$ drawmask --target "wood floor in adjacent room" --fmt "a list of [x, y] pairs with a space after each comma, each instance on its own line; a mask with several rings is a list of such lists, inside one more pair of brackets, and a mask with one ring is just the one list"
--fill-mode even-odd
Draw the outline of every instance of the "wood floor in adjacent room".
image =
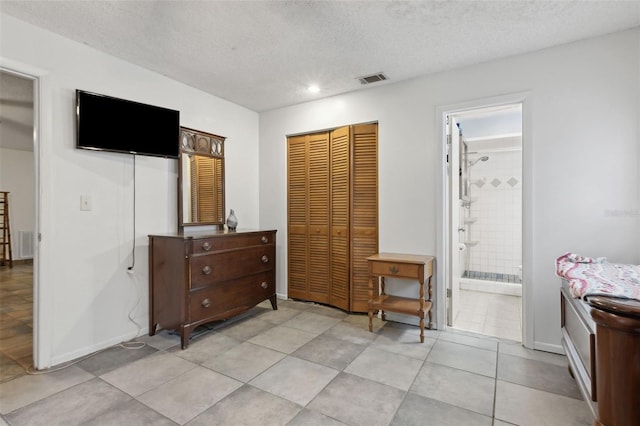
[[8, 381], [25, 374], [25, 370], [33, 365], [33, 267], [31, 262], [14, 262], [12, 269], [7, 265], [0, 266], [0, 383]]

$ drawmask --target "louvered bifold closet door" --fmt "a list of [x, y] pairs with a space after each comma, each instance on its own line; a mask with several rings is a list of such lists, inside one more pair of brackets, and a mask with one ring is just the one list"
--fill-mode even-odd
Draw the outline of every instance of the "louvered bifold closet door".
[[307, 183], [307, 137], [303, 135], [288, 138], [288, 267], [288, 297], [306, 300], [309, 294], [307, 280], [308, 261], [307, 256], [308, 251], [307, 238], [307, 194], [308, 190]]
[[330, 290], [330, 257], [329, 234], [330, 192], [329, 167], [329, 133], [309, 134], [308, 149], [308, 236], [309, 245], [308, 250], [308, 273], [310, 300], [322, 303], [328, 303]]
[[351, 126], [352, 148], [352, 157], [351, 192], [352, 196], [351, 213], [351, 281], [350, 310], [354, 312], [368, 312], [368, 284], [369, 278], [366, 258], [378, 252], [378, 170], [377, 123]]
[[214, 163], [209, 157], [195, 156], [197, 182], [195, 187], [197, 194], [197, 220], [200, 222], [213, 222], [218, 219], [215, 214], [216, 205], [215, 204], [216, 196], [214, 187], [215, 167]]
[[330, 217], [331, 235], [330, 245], [331, 277], [330, 299], [329, 304], [345, 310], [349, 310], [349, 242], [350, 166], [350, 146], [349, 127], [342, 127], [331, 132], [330, 151], [331, 209]]
[[[215, 185], [216, 189], [216, 195], [215, 200], [216, 208], [214, 221], [223, 223], [224, 219], [225, 210], [224, 201], [224, 185]], [[215, 178], [214, 182], [224, 182], [224, 158], [215, 158], [213, 162], [214, 162], [215, 166]]]
[[197, 223], [198, 221], [198, 210], [197, 208], [198, 204], [197, 189], [197, 167], [196, 160], [197, 156], [189, 156], [190, 168], [192, 172], [190, 175], [190, 189], [191, 207], [190, 222]]

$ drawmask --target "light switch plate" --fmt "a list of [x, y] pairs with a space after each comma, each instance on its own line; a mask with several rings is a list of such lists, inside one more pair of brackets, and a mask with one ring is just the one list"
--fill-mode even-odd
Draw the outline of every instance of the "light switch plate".
[[92, 207], [91, 196], [87, 195], [81, 195], [80, 206], [80, 210], [83, 211], [91, 211]]

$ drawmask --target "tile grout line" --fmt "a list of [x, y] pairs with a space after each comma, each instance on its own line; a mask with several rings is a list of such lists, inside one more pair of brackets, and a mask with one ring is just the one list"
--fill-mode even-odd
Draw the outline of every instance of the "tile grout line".
[[495, 420], [497, 396], [497, 388], [498, 376], [499, 360], [500, 346], [501, 342], [497, 341], [496, 354], [496, 367], [495, 372], [494, 391], [493, 396], [492, 419], [492, 424], [495, 424]]

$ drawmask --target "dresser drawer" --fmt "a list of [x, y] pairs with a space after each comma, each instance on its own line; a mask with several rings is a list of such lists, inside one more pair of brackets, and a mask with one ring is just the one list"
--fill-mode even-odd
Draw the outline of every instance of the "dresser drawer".
[[240, 248], [252, 246], [258, 246], [271, 245], [275, 243], [275, 234], [272, 232], [256, 232], [258, 233], [244, 234], [225, 234], [224, 237], [215, 237], [195, 239], [192, 242], [193, 246], [192, 250], [194, 254], [199, 254]]
[[227, 312], [241, 308], [245, 310], [275, 295], [275, 284], [274, 273], [270, 271], [230, 281], [221, 282], [205, 288], [190, 291], [190, 322], [194, 322], [209, 318], [215, 319], [228, 317]]
[[216, 282], [232, 280], [244, 276], [272, 270], [275, 264], [275, 247], [271, 245], [253, 247], [241, 250], [232, 250], [223, 252], [191, 257], [191, 288], [195, 288], [204, 287]]
[[371, 272], [375, 275], [382, 275], [390, 277], [401, 277], [419, 279], [420, 270], [421, 266], [416, 264], [411, 264], [396, 262], [390, 262], [376, 261], [371, 263]]

